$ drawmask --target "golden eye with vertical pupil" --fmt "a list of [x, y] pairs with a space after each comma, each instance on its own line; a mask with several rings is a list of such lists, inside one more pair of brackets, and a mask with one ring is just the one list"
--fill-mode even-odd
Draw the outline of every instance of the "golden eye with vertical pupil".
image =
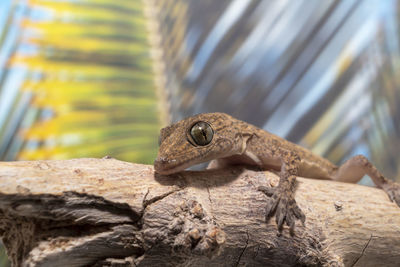
[[213, 135], [214, 133], [212, 128], [208, 123], [200, 121], [193, 125], [190, 131], [190, 134], [196, 144], [200, 146], [204, 146], [208, 144], [212, 141]]

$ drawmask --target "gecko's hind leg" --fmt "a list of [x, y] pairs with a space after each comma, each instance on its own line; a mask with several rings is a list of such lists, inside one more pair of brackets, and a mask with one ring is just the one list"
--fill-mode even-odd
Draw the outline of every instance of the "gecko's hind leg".
[[332, 178], [337, 181], [346, 182], [350, 182], [355, 183], [359, 181], [364, 175], [368, 175], [373, 181], [376, 186], [384, 190], [392, 201], [396, 202], [397, 205], [400, 206], [400, 185], [384, 177], [372, 163], [365, 157], [361, 155], [356, 156], [351, 158], [344, 163], [340, 167]]

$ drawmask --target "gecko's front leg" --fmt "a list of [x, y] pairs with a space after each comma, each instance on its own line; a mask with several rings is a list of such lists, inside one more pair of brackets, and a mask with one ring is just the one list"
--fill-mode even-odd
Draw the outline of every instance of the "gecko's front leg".
[[294, 194], [296, 183], [296, 178], [300, 162], [299, 156], [293, 152], [282, 151], [281, 156], [282, 164], [281, 168], [279, 185], [275, 188], [268, 188], [261, 185], [257, 190], [264, 192], [266, 195], [271, 197], [266, 207], [266, 219], [267, 221], [275, 214], [277, 226], [279, 231], [281, 231], [285, 222], [290, 227], [290, 234], [294, 233], [295, 222], [297, 218], [304, 224], [305, 220], [305, 216], [295, 201]]

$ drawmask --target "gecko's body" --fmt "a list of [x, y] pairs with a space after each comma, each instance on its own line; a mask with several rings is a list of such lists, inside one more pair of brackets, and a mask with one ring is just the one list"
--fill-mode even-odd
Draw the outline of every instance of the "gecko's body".
[[178, 172], [198, 163], [211, 161], [210, 166], [214, 168], [228, 165], [237, 164], [258, 166], [263, 169], [271, 169], [280, 171], [280, 182], [276, 188], [260, 187], [259, 190], [272, 197], [267, 205], [266, 216], [268, 218], [275, 214], [279, 229], [281, 229], [284, 222], [293, 230], [296, 218], [304, 222], [304, 215], [294, 200], [294, 192], [296, 176], [320, 179], [328, 179], [345, 182], [357, 182], [366, 174], [370, 176], [376, 185], [387, 192], [391, 200], [396, 202], [400, 207], [400, 186], [384, 177], [364, 156], [355, 156], [339, 167], [327, 160], [302, 147], [245, 122], [236, 119], [224, 113], [208, 113], [194, 116], [162, 129], [160, 136], [160, 147], [158, 156], [154, 164], [156, 172], [167, 174]]

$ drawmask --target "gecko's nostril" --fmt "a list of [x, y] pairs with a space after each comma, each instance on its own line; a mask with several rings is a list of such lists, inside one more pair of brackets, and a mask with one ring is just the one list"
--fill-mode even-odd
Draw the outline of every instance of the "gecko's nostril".
[[169, 160], [165, 157], [157, 157], [154, 162], [154, 167], [156, 171], [160, 171], [164, 169], [165, 167], [169, 162]]
[[163, 157], [160, 157], [156, 158], [155, 162], [159, 163], [160, 164], [164, 164], [169, 162], [169, 160], [167, 158]]

